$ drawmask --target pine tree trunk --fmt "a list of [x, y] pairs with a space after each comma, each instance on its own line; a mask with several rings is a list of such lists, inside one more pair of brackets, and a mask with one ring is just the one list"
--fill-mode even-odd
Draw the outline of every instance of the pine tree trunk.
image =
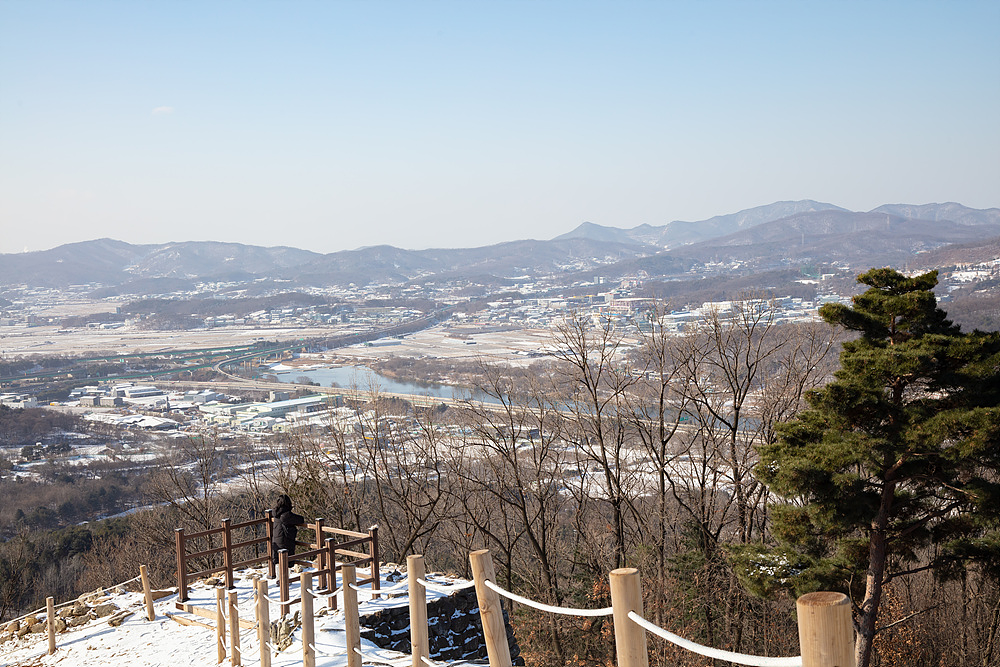
[[895, 482], [886, 482], [883, 487], [880, 508], [872, 524], [872, 531], [870, 536], [869, 563], [867, 572], [865, 597], [861, 607], [861, 615], [856, 642], [857, 667], [869, 667], [872, 655], [873, 642], [876, 632], [878, 615], [883, 589], [884, 576], [888, 550], [887, 539], [887, 528], [894, 498]]

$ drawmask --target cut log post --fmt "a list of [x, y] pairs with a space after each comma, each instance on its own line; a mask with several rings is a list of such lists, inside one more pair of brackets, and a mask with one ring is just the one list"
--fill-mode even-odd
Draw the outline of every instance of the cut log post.
[[612, 601], [617, 660], [618, 667], [648, 667], [648, 656], [645, 630], [627, 617], [630, 611], [642, 616], [642, 597], [638, 570], [634, 568], [620, 568], [610, 572], [610, 589]]
[[360, 628], [357, 593], [352, 586], [356, 583], [356, 571], [355, 566], [346, 564], [342, 566], [342, 575], [344, 602], [347, 660], [347, 667], [362, 667], [362, 659], [358, 652], [360, 648]]
[[312, 573], [303, 571], [300, 575], [300, 587], [303, 657], [303, 667], [315, 667], [315, 653], [313, 647], [315, 641], [312, 586]]
[[241, 663], [240, 628], [240, 622], [237, 604], [237, 590], [228, 590], [228, 597], [229, 619], [229, 627], [231, 650], [231, 661], [232, 667], [240, 667]]
[[856, 667], [855, 647], [850, 600], [845, 594], [831, 592], [815, 592], [801, 596], [796, 602], [800, 647], [802, 658], [802, 667]]
[[226, 659], [226, 654], [225, 633], [226, 635], [223, 602], [224, 595], [222, 587], [216, 587], [216, 630], [218, 663], [220, 664]]
[[418, 580], [425, 579], [425, 567], [423, 555], [409, 555], [407, 559], [408, 588], [412, 663], [413, 667], [423, 667], [423, 659], [429, 659], [429, 648], [426, 589]]
[[257, 619], [260, 663], [262, 667], [270, 667], [271, 660], [270, 649], [267, 645], [270, 639], [269, 603], [267, 599], [268, 584], [266, 579], [262, 578], [256, 581], [257, 603], [256, 611]]
[[147, 620], [151, 621], [155, 619], [155, 614], [151, 589], [146, 565], [140, 565], [140, 573], [143, 589], [146, 607], [147, 616]]
[[328, 610], [337, 610], [337, 596], [333, 593], [337, 587], [337, 575], [335, 547], [335, 542], [334, 538], [325, 538], [325, 544], [326, 550], [325, 561], [329, 572], [327, 582], [327, 589], [330, 593], [327, 599]]
[[56, 650], [55, 628], [56, 614], [55, 616], [54, 598], [50, 596], [46, 598], [46, 620], [48, 639], [48, 655], [54, 654]]
[[489, 550], [481, 550], [470, 553], [470, 559], [474, 580], [490, 667], [512, 667], [510, 653], [499, 595], [485, 585], [486, 581], [495, 582], [495, 573]]

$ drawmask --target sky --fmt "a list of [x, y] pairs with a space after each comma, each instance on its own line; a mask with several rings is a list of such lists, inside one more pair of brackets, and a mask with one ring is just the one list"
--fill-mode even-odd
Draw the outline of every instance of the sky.
[[586, 221], [618, 227], [703, 219], [781, 200], [813, 199], [863, 211], [888, 203], [958, 202], [974, 208], [1000, 207], [1000, 2], [861, 2], [472, 0], [100, 1], [0, 0], [0, 253], [32, 251], [105, 236], [136, 244], [207, 240], [300, 247], [322, 253], [381, 244], [410, 248], [481, 246], [520, 238], [550, 239]]

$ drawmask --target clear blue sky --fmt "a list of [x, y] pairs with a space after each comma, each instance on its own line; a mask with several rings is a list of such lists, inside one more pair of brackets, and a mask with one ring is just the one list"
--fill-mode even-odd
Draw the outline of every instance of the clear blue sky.
[[323, 252], [385, 243], [408, 248], [475, 246], [522, 238], [551, 238], [585, 221], [621, 227], [701, 219], [779, 200], [810, 198], [864, 211], [884, 203], [959, 202], [975, 208], [1000, 207], [1000, 2], [660, 2], [351, 0], [260, 2], [0, 0], [0, 253], [39, 249], [103, 236], [139, 243], [208, 239], [301, 247]]

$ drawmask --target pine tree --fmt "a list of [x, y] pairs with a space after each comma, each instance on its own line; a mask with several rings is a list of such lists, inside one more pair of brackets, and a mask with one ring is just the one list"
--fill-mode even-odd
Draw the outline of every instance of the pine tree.
[[[858, 667], [870, 665], [884, 587], [895, 579], [930, 569], [940, 576], [978, 561], [996, 570], [1000, 561], [1000, 344], [1000, 333], [962, 333], [938, 307], [932, 290], [937, 283], [937, 271], [910, 278], [890, 269], [874, 269], [857, 278], [871, 288], [853, 299], [853, 305], [828, 304], [819, 309], [822, 318], [861, 335], [844, 344], [835, 380], [807, 396], [809, 408], [780, 428], [776, 443], [759, 447], [758, 478], [769, 486], [772, 493], [789, 501], [773, 505], [773, 534], [780, 544], [772, 553], [772, 562], [783, 562], [798, 593], [831, 588], [848, 591], [855, 602]], [[774, 558], [780, 552], [790, 559]]]

